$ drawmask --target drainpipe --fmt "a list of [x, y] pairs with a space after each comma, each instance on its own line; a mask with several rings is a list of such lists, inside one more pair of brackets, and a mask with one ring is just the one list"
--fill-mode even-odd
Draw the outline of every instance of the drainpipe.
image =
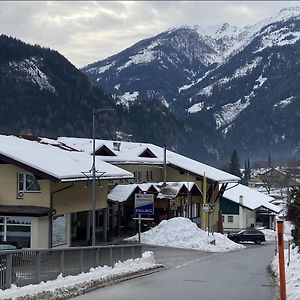
[[53, 201], [54, 195], [60, 192], [70, 188], [74, 186], [74, 183], [71, 184], [73, 185], [70, 185], [55, 191], [50, 193], [50, 208], [49, 219], [48, 236], [48, 247], [51, 248], [52, 248], [53, 238], [52, 228], [53, 224], [53, 213], [52, 215], [53, 207]]

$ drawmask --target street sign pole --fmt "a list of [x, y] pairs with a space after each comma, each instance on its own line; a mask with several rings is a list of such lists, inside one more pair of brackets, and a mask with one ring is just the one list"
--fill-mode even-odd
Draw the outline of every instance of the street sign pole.
[[139, 237], [139, 243], [141, 243], [141, 214], [139, 214], [138, 217], [138, 223]]

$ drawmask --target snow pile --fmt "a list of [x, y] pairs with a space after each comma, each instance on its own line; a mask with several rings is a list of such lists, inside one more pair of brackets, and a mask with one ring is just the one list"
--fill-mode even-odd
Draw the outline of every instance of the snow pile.
[[[265, 234], [266, 241], [275, 241], [275, 237], [277, 240], [278, 233], [277, 235], [277, 231], [272, 230], [268, 229], [262, 229], [264, 230], [260, 230]], [[290, 235], [284, 234], [283, 237], [285, 241], [288, 241], [292, 239], [292, 237]]]
[[[288, 241], [292, 239], [291, 232], [294, 226], [288, 221], [284, 221], [284, 236], [283, 234], [284, 241]], [[275, 237], [277, 240], [278, 235], [277, 231], [268, 229], [258, 229], [261, 230], [265, 235], [266, 241], [275, 241]]]
[[72, 295], [80, 294], [82, 290], [89, 286], [97, 285], [100, 281], [114, 280], [119, 276], [123, 276], [140, 271], [153, 268], [156, 266], [154, 258], [153, 252], [144, 252], [141, 258], [133, 259], [129, 259], [123, 262], [118, 262], [112, 267], [105, 266], [101, 267], [91, 268], [89, 273], [84, 273], [74, 276], [69, 276], [63, 277], [60, 274], [57, 279], [50, 281], [44, 282], [34, 285], [29, 285], [22, 287], [17, 287], [13, 285], [10, 289], [0, 290], [0, 299], [17, 299], [17, 297], [34, 296], [39, 300], [42, 294], [44, 297], [46, 293], [51, 294], [53, 299], [60, 296], [64, 293], [72, 293]]
[[[286, 283], [286, 287], [287, 299], [290, 300], [296, 300], [300, 299], [300, 291], [299, 287], [300, 279], [300, 260], [299, 247], [294, 247], [296, 248], [291, 248], [290, 258], [290, 262], [288, 266], [287, 264], [288, 260], [288, 252], [286, 248], [285, 251], [285, 263]], [[279, 262], [278, 253], [274, 258], [271, 264], [271, 267], [274, 274], [278, 281], [278, 286], [279, 284]]]
[[[166, 246], [189, 249], [201, 250], [211, 252], [225, 252], [242, 249], [246, 247], [233, 242], [223, 235], [219, 233], [210, 234], [209, 236], [206, 232], [198, 228], [197, 225], [186, 218], [179, 217], [177, 218], [173, 218], [169, 220], [164, 220], [157, 226], [141, 234], [141, 242], [146, 244], [155, 245]], [[138, 235], [128, 238], [129, 241], [138, 241]]]

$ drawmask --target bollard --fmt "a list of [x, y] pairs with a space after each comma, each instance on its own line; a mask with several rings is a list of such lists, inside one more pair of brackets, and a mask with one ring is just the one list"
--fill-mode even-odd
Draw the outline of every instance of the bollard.
[[277, 221], [278, 241], [279, 262], [279, 266], [280, 284], [280, 300], [286, 300], [286, 288], [285, 271], [284, 254], [284, 250], [283, 231], [283, 221]]
[[288, 259], [287, 266], [289, 266], [290, 262], [290, 249], [291, 243], [289, 239], [288, 244]]

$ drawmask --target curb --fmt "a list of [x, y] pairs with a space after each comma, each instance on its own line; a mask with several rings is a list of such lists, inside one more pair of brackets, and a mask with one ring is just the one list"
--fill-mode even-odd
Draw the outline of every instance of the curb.
[[274, 299], [272, 300], [280, 300], [280, 289], [278, 285], [277, 278], [274, 274], [273, 270], [272, 272], [271, 264], [269, 264], [267, 268], [268, 273], [271, 278], [272, 281], [274, 285]]
[[[100, 288], [113, 285], [121, 282], [140, 277], [152, 274], [166, 269], [167, 268], [163, 265], [158, 264], [145, 270], [136, 271], [136, 272], [125, 274], [113, 275], [106, 279], [92, 280], [88, 282], [84, 282], [76, 284], [76, 285], [64, 288], [60, 288], [50, 291], [45, 291], [31, 295], [26, 295], [15, 298], [17, 300], [58, 300], [69, 299], [92, 291]], [[3, 300], [12, 300], [12, 298], [7, 298]]]

